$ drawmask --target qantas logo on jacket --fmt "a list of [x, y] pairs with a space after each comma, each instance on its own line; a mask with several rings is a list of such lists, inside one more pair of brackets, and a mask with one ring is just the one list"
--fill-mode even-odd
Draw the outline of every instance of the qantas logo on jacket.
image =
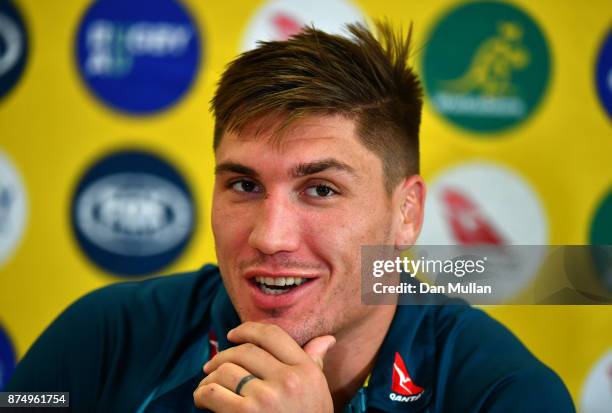
[[425, 390], [425, 389], [415, 384], [407, 370], [404, 361], [398, 352], [396, 352], [393, 365], [391, 393], [389, 394], [389, 398], [394, 401], [405, 402], [412, 402], [417, 400], [421, 397]]

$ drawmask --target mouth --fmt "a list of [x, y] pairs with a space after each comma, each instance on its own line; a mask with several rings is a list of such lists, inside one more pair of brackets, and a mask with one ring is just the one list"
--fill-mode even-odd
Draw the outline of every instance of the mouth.
[[268, 277], [258, 276], [251, 279], [251, 282], [263, 293], [267, 295], [278, 295], [285, 294], [311, 281], [311, 278], [297, 277]]
[[248, 287], [249, 295], [254, 305], [261, 310], [268, 310], [291, 307], [297, 305], [301, 302], [307, 302], [309, 298], [316, 294], [319, 277], [313, 274], [306, 275], [272, 273], [265, 271], [259, 271], [253, 270], [246, 273], [246, 282]]

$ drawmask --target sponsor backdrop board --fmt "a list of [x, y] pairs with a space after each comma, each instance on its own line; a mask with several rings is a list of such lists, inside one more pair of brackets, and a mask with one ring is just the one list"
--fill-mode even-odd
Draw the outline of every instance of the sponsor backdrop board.
[[[118, 0], [43, 2], [35, 0], [0, 1], [0, 388], [8, 380], [17, 360], [61, 310], [82, 294], [107, 284], [196, 268], [215, 259], [209, 216], [213, 180], [212, 120], [207, 108], [220, 72], [236, 54], [253, 46], [257, 40], [283, 39], [308, 23], [337, 32], [345, 22], [388, 17], [392, 22], [415, 25], [413, 62], [423, 79], [426, 101], [421, 138], [423, 174], [431, 187], [421, 244], [612, 244], [612, 46], [609, 5], [605, 2], [516, 1], [499, 2], [331, 0], [306, 2], [287, 0], [210, 2], [161, 0], [126, 5]], [[528, 347], [561, 375], [583, 412], [603, 412], [612, 404], [612, 309], [608, 306], [498, 306], [485, 309], [513, 330]], [[609, 257], [595, 258], [603, 284], [612, 290]], [[518, 263], [516, 270], [526, 288], [537, 279], [537, 269]]]

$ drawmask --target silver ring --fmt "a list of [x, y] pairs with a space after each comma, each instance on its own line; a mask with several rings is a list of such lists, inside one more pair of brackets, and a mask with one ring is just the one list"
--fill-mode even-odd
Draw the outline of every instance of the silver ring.
[[247, 383], [251, 380], [257, 378], [257, 377], [252, 374], [250, 374], [242, 378], [236, 387], [235, 393], [239, 395], [241, 395], [240, 392], [246, 383]]

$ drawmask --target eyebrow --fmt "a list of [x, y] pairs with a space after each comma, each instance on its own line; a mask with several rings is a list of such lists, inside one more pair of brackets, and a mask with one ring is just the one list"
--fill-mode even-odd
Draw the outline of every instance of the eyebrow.
[[215, 167], [215, 176], [220, 174], [229, 172], [256, 177], [258, 177], [258, 173], [253, 169], [244, 165], [238, 163], [232, 162], [225, 162], [220, 164]]
[[[341, 172], [345, 172], [358, 179], [358, 176], [353, 167], [343, 162], [333, 158], [327, 158], [321, 160], [305, 163], [301, 163], [293, 167], [290, 172], [290, 175], [295, 178], [316, 174], [330, 169], [334, 169]], [[254, 177], [258, 177], [259, 175], [255, 169], [235, 162], [223, 162], [215, 167], [215, 175], [217, 175], [228, 172], [240, 174]]]
[[322, 172], [329, 169], [334, 169], [342, 172], [346, 172], [355, 177], [357, 177], [355, 170], [349, 165], [343, 162], [333, 158], [329, 158], [321, 160], [307, 163], [301, 163], [292, 168], [291, 173], [291, 177], [301, 177]]

